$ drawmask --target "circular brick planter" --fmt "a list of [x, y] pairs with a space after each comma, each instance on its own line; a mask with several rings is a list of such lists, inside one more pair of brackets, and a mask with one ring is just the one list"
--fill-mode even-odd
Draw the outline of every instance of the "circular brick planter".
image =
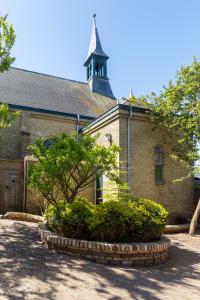
[[20, 212], [8, 212], [4, 215], [1, 215], [1, 219], [5, 219], [16, 220], [30, 222], [39, 223], [44, 222], [44, 217], [36, 215], [29, 214]]
[[43, 241], [51, 248], [85, 258], [99, 263], [108, 264], [127, 265], [125, 266], [138, 265], [150, 265], [162, 263], [166, 262], [168, 258], [168, 249], [170, 245], [170, 240], [166, 238], [162, 238], [161, 240], [156, 242], [142, 243], [116, 243], [114, 244], [102, 242], [98, 242], [68, 238], [62, 237], [55, 234], [48, 230], [45, 223], [43, 223], [38, 225], [39, 229], [39, 233]]

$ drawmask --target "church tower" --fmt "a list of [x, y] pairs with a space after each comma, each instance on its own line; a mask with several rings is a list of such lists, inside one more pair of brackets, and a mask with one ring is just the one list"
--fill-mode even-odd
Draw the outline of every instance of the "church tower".
[[84, 66], [86, 67], [87, 73], [87, 82], [92, 92], [100, 94], [109, 97], [116, 99], [115, 98], [113, 94], [109, 83], [109, 79], [107, 76], [107, 61], [109, 57], [108, 57], [102, 49], [102, 48], [98, 32], [96, 25], [96, 16], [94, 13], [93, 18], [93, 24], [92, 31], [88, 53]]

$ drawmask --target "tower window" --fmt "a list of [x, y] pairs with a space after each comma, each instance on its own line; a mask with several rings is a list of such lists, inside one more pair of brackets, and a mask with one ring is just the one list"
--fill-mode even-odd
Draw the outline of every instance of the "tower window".
[[99, 76], [99, 64], [95, 64], [95, 75]]
[[104, 77], [104, 67], [103, 63], [98, 64], [100, 63], [96, 63], [95, 66], [95, 75], [100, 77]]
[[87, 68], [87, 81], [89, 78], [89, 65]]
[[102, 62], [100, 65], [100, 76], [103, 77], [104, 75], [104, 68]]
[[91, 76], [92, 74], [92, 64], [90, 63], [87, 67], [87, 79], [88, 81]]
[[154, 166], [155, 182], [157, 184], [164, 184], [163, 169], [163, 150], [161, 145], [156, 145], [154, 149]]

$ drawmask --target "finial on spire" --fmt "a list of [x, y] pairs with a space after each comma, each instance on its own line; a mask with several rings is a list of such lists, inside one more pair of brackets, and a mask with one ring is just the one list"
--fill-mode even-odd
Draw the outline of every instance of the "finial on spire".
[[96, 27], [96, 13], [94, 13], [93, 16], [93, 21]]
[[133, 93], [132, 89], [130, 89], [129, 96], [129, 98], [132, 98], [134, 96]]
[[86, 63], [89, 57], [93, 54], [104, 57], [104, 58], [108, 59], [108, 57], [102, 49], [102, 48], [98, 32], [96, 24], [96, 13], [94, 13], [93, 16], [93, 22], [92, 31], [91, 35], [89, 48], [87, 58], [85, 63]]

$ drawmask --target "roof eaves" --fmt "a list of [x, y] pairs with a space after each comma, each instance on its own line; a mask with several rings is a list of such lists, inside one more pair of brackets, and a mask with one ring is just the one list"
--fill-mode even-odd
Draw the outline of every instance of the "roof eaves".
[[109, 56], [104, 53], [104, 55], [100, 54], [96, 52], [93, 52], [89, 54], [86, 59], [83, 65], [84, 66], [86, 66], [91, 56], [97, 56], [102, 57], [102, 56], [106, 58], [107, 59], [109, 59]]
[[80, 130], [83, 131], [83, 132], [88, 129], [92, 126], [97, 123], [117, 110], [131, 111], [130, 110], [131, 106], [132, 108], [132, 112], [138, 113], [142, 113], [145, 114], [149, 112], [149, 110], [144, 108], [138, 107], [122, 104], [117, 104], [117, 105], [113, 107], [101, 115], [89, 124]]
[[78, 119], [78, 115], [80, 119], [85, 120], [92, 121], [96, 119], [94, 117], [84, 116], [86, 115], [81, 115], [73, 113], [69, 113], [58, 111], [51, 110], [45, 109], [37, 108], [26, 106], [18, 105], [14, 104], [10, 104], [8, 103], [9, 108], [13, 109], [29, 111], [43, 113], [55, 115], [60, 116], [62, 116], [74, 118]]

